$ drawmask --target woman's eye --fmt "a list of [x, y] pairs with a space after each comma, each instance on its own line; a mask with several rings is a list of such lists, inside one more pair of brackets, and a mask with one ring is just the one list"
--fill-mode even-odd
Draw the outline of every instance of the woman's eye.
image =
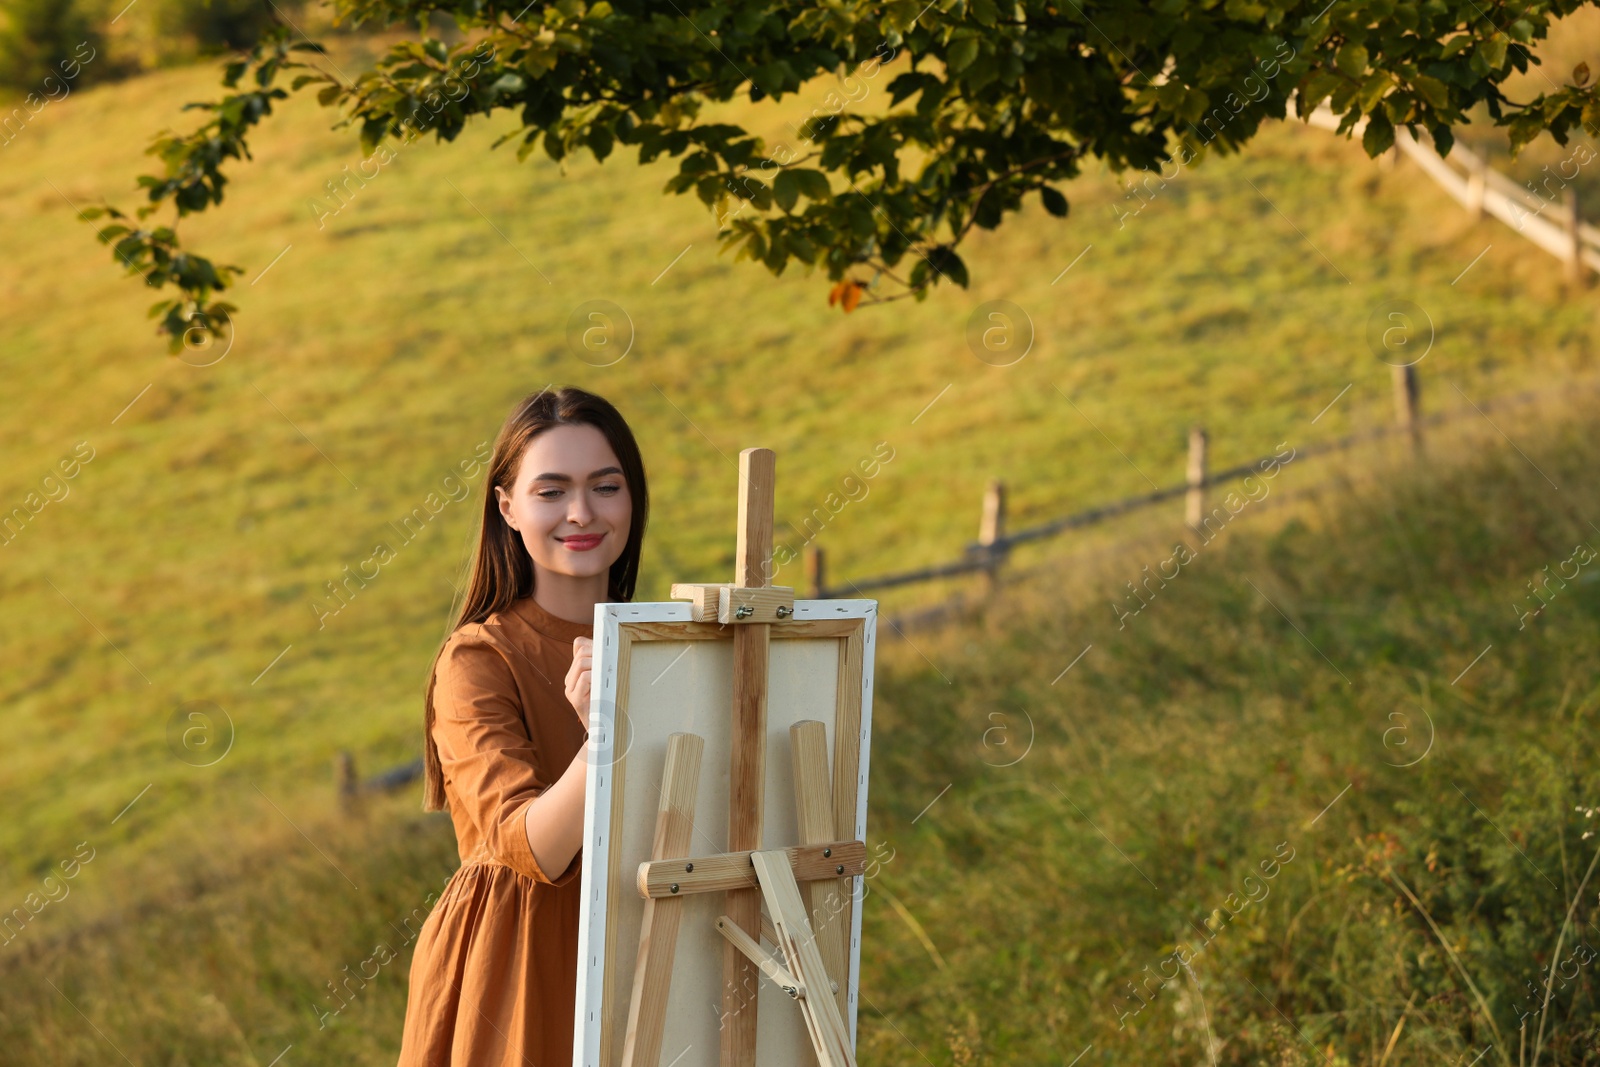
[[559, 489], [548, 489], [538, 492], [536, 495], [541, 499], [547, 500], [552, 499], [554, 495], [559, 495], [562, 491]]
[[619, 491], [621, 487], [617, 485], [608, 483], [597, 487], [597, 491], [604, 491], [609, 494], [613, 494]]

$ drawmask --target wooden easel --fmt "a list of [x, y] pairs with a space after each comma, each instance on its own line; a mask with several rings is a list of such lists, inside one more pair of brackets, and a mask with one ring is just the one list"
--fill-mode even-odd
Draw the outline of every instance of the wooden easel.
[[691, 600], [694, 620], [735, 626], [728, 853], [689, 857], [703, 738], [676, 732], [669, 741], [650, 862], [641, 863], [636, 884], [645, 901], [621, 1067], [659, 1067], [673, 962], [685, 895], [723, 891], [727, 906], [714, 925], [725, 937], [720, 1067], [756, 1067], [758, 976], [768, 977], [795, 1000], [803, 1016], [820, 1067], [854, 1067], [853, 1049], [845, 1019], [848, 975], [848, 931], [814, 884], [864, 874], [867, 847], [859, 840], [834, 840], [834, 808], [824, 723], [810, 719], [790, 727], [800, 846], [776, 849], [762, 848], [769, 629], [793, 617], [793, 588], [770, 585], [775, 487], [775, 453], [756, 447], [740, 452], [740, 484], [735, 582], [723, 584], [674, 584], [672, 598]]

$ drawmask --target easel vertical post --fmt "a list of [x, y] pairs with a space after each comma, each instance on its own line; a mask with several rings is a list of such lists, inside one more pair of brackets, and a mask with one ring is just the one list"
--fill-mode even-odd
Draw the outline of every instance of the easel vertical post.
[[[733, 652], [733, 722], [730, 771], [728, 851], [761, 849], [765, 764], [769, 623], [755, 622], [735, 626]], [[746, 587], [771, 586], [773, 525], [775, 509], [775, 453], [768, 448], [750, 448], [740, 452], [740, 485], [734, 585]], [[730, 942], [724, 946], [721, 1048], [720, 1067], [755, 1067], [757, 1008], [760, 974], [754, 963]], [[753, 939], [760, 940], [762, 891], [758, 887], [727, 891], [726, 915]]]

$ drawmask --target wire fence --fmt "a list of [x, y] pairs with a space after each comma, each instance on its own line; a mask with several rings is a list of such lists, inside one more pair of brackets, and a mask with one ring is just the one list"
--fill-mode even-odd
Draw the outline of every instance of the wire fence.
[[[986, 577], [980, 594], [956, 592], [935, 605], [889, 617], [882, 616], [884, 637], [901, 636], [906, 629], [946, 623], [963, 615], [976, 599], [989, 597], [1002, 581], [1021, 580], [1040, 568], [1016, 568], [1010, 555], [1017, 546], [1048, 540], [1182, 498], [1185, 505], [1184, 521], [1190, 529], [1204, 531], [1209, 518], [1206, 505], [1212, 491], [1263, 471], [1278, 456], [1269, 456], [1214, 472], [1208, 469], [1210, 436], [1202, 427], [1190, 432], [1187, 473], [1183, 482], [1077, 511], [1014, 531], [1006, 528], [1006, 486], [1000, 479], [989, 482], [982, 504], [978, 539], [965, 545], [960, 556], [950, 561], [895, 573], [846, 580], [835, 586], [825, 582], [825, 550], [815, 544], [807, 547], [805, 557], [810, 599], [853, 598], [867, 593], [978, 573]], [[1568, 383], [1553, 389], [1522, 391], [1453, 410], [1424, 415], [1420, 412], [1418, 380], [1414, 366], [1394, 366], [1392, 376], [1396, 413], [1395, 422], [1296, 449], [1295, 460], [1345, 452], [1360, 445], [1399, 436], [1420, 452], [1426, 428], [1558, 396], [1570, 396], [1576, 388], [1600, 389], [1600, 383]], [[358, 812], [366, 797], [398, 791], [421, 777], [424, 762], [419, 758], [364, 779], [358, 774], [353, 754], [343, 750], [335, 756], [334, 775], [341, 807]]]
[[[982, 504], [978, 539], [963, 546], [960, 557], [944, 562], [901, 572], [847, 579], [832, 585], [827, 579], [827, 554], [821, 546], [807, 546], [806, 568], [811, 599], [861, 596], [872, 592], [972, 574], [985, 575], [981, 596], [988, 597], [1002, 580], [1017, 577], [1006, 572], [1016, 546], [1050, 539], [1181, 498], [1185, 501], [1185, 525], [1203, 533], [1212, 518], [1207, 506], [1211, 491], [1271, 468], [1274, 455], [1214, 472], [1207, 470], [1209, 435], [1198, 426], [1190, 432], [1187, 475], [1183, 482], [1077, 511], [1011, 532], [1006, 529], [1006, 486], [1000, 479], [989, 482]], [[1528, 390], [1423, 416], [1419, 409], [1418, 381], [1414, 365], [1394, 368], [1395, 422], [1298, 448], [1294, 460], [1345, 452], [1361, 445], [1399, 436], [1415, 451], [1421, 453], [1425, 429], [1540, 400], [1570, 396], [1574, 391], [1600, 389], [1600, 382], [1568, 383], [1553, 389]], [[938, 604], [895, 616], [880, 616], [890, 637], [906, 628], [942, 622], [960, 615], [968, 605], [968, 596], [957, 592]]]

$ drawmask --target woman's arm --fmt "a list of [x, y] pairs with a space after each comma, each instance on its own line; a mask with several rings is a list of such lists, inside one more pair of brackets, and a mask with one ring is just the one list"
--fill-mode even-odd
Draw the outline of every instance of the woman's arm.
[[[560, 872], [565, 870], [582, 845], [586, 762], [583, 758], [587, 746], [574, 757], [558, 780], [526, 806], [524, 821], [529, 845], [539, 866], [547, 872]], [[565, 680], [566, 696], [587, 730], [592, 656], [592, 638], [574, 638], [574, 658]]]
[[[466, 628], [448, 642], [438, 661], [432, 693], [435, 714], [432, 732], [446, 780], [452, 783], [464, 817], [475, 828], [485, 854], [537, 882], [562, 886], [575, 879], [579, 872], [573, 861], [581, 846], [584, 781], [582, 753], [552, 782], [538, 774], [539, 754], [530, 737], [513, 673], [503, 653], [476, 628]], [[530, 834], [530, 815], [542, 829], [545, 799], [551, 799], [550, 835]], [[540, 850], [536, 856], [533, 846], [537, 838]]]
[[565, 871], [582, 846], [586, 762], [584, 758], [585, 748], [576, 755], [558, 780], [526, 805], [524, 823], [529, 845], [540, 867], [553, 875]]

